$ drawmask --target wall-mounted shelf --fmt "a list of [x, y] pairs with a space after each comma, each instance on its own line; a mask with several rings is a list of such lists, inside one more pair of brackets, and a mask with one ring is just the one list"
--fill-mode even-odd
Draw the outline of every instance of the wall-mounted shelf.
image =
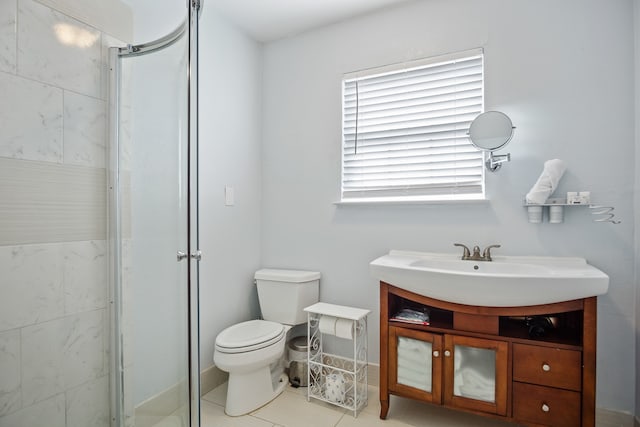
[[[608, 206], [578, 203], [567, 203], [566, 199], [560, 198], [551, 198], [542, 204], [530, 204], [525, 202], [523, 206], [527, 207], [529, 223], [542, 223], [545, 216], [548, 218], [550, 223], [562, 223], [564, 220], [564, 207], [588, 207], [593, 215], [598, 217], [592, 220], [595, 222], [607, 222], [620, 225], [621, 221], [613, 219], [615, 215], [613, 212], [615, 208], [612, 206]], [[544, 210], [548, 210], [548, 215], [544, 214]]]

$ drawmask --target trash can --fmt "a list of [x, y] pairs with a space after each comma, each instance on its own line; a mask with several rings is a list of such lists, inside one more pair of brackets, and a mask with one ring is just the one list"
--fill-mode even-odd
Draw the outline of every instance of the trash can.
[[290, 359], [289, 370], [289, 381], [293, 387], [308, 387], [308, 342], [306, 336], [299, 336], [291, 339], [288, 343], [289, 361]]

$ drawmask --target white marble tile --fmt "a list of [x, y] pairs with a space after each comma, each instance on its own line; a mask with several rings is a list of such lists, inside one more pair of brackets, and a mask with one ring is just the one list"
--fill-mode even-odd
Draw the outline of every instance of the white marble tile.
[[104, 362], [103, 333], [104, 310], [96, 310], [24, 328], [22, 334], [22, 378], [23, 404], [33, 403], [103, 375]]
[[62, 131], [63, 127], [62, 90], [5, 73], [0, 73], [0, 129], [0, 157], [62, 163]]
[[20, 367], [21, 363], [20, 356], [20, 331], [17, 329], [11, 331], [0, 333], [0, 416], [13, 412], [21, 408], [21, 388]]
[[0, 246], [0, 312], [0, 331], [7, 330], [49, 320], [63, 315], [64, 311], [62, 277], [62, 269], [60, 259], [60, 246], [55, 244], [46, 245]]
[[66, 427], [109, 427], [110, 423], [109, 400], [109, 380], [108, 376], [103, 376], [96, 380], [90, 381], [66, 392], [66, 417], [67, 423]]
[[133, 19], [131, 7], [125, 2], [121, 0], [37, 0], [41, 3], [88, 24], [105, 32], [112, 34], [125, 40], [130, 40], [133, 35]]
[[107, 293], [107, 276], [106, 241], [82, 241], [62, 244], [61, 248], [63, 259], [63, 276], [65, 300], [65, 314], [72, 314], [106, 307]]
[[48, 399], [31, 406], [26, 407], [16, 412], [0, 418], [0, 427], [65, 427], [65, 399], [64, 394], [59, 394]]
[[0, 3], [0, 71], [15, 73], [16, 69], [16, 26], [17, 4], [17, 0], [2, 0]]
[[96, 29], [31, 0], [18, 0], [18, 44], [17, 42], [18, 74], [83, 94], [98, 98], [102, 95], [101, 82], [101, 34]]
[[105, 101], [67, 91], [64, 94], [64, 163], [85, 166], [104, 168], [106, 155], [106, 110]]

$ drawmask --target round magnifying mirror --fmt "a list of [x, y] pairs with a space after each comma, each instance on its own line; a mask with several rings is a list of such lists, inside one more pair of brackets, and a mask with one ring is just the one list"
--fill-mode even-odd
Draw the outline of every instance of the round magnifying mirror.
[[506, 114], [496, 111], [489, 111], [481, 114], [476, 117], [471, 124], [469, 130], [469, 136], [473, 145], [482, 150], [493, 151], [499, 149], [507, 144], [512, 139], [514, 127], [511, 120]]

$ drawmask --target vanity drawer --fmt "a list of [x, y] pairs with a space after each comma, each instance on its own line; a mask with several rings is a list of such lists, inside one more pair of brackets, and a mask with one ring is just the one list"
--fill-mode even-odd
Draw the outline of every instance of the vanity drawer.
[[514, 382], [513, 385], [513, 416], [518, 421], [533, 423], [546, 426], [555, 427], [580, 427], [581, 423], [580, 402], [581, 397], [580, 393], [571, 391]]
[[582, 364], [580, 351], [569, 350], [513, 343], [513, 380], [518, 381], [579, 391], [581, 390], [581, 382]]

